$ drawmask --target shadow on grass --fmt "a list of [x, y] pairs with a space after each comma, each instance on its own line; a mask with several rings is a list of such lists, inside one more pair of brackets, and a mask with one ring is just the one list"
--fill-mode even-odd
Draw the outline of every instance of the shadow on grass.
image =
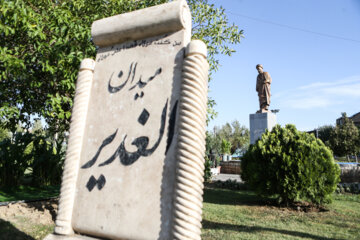
[[306, 238], [318, 240], [330, 240], [334, 238], [331, 238], [323, 237], [315, 235], [308, 233], [294, 231], [279, 229], [255, 226], [237, 225], [229, 224], [214, 222], [209, 221], [204, 219], [202, 222], [202, 227], [205, 229], [218, 229], [236, 231], [241, 232], [254, 233], [258, 232], [263, 231], [273, 232], [296, 237]]
[[231, 190], [216, 188], [205, 188], [204, 190], [204, 194], [203, 201], [207, 203], [219, 204], [230, 205], [248, 205], [252, 206], [269, 205], [276, 205], [274, 199], [262, 199], [258, 197], [255, 193], [251, 191], [241, 190], [235, 191], [237, 190]]
[[0, 219], [0, 239], [3, 240], [34, 240], [34, 238], [19, 230], [9, 222]]
[[25, 186], [22, 186], [12, 189], [0, 188], [0, 202], [14, 201], [21, 200], [35, 200], [47, 198], [54, 197], [58, 196], [60, 191], [60, 186], [55, 186], [37, 187]]

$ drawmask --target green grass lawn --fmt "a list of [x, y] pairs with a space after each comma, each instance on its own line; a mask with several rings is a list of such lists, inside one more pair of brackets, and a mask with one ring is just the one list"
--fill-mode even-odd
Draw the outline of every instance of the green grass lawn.
[[202, 239], [219, 239], [223, 240], [230, 239], [303, 239], [360, 239], [360, 195], [344, 195], [334, 194], [334, 202], [326, 207], [330, 210], [329, 211], [317, 212], [299, 212], [285, 208], [281, 208], [274, 206], [267, 206], [260, 202], [258, 197], [250, 191], [236, 191], [221, 189], [215, 189], [207, 188], [204, 194], [203, 222]]
[[[319, 240], [322, 239], [326, 240], [335, 239], [360, 239], [360, 195], [346, 195], [334, 194], [334, 202], [326, 207], [330, 210], [329, 211], [317, 212], [300, 212], [288, 209], [270, 205], [266, 205], [266, 201], [261, 201], [253, 192], [241, 190], [237, 191], [217, 188], [206, 188], [204, 192], [204, 199], [202, 239], [219, 239], [223, 240], [230, 239], [311, 239]], [[6, 236], [6, 239], [30, 239], [28, 240], [41, 239], [53, 231], [54, 223], [45, 225], [40, 224], [29, 216], [19, 216], [14, 217], [9, 220], [0, 219], [0, 236]], [[36, 189], [28, 187], [23, 187], [16, 192], [0, 191], [1, 201], [29, 198], [34, 195], [37, 198], [56, 196], [59, 191], [59, 187], [52, 187], [45, 189]]]
[[0, 202], [4, 202], [22, 200], [32, 200], [43, 199], [53, 197], [57, 197], [59, 194], [60, 190], [60, 186], [55, 186], [37, 187], [25, 186], [21, 186], [16, 188], [10, 189], [6, 189], [0, 188]]

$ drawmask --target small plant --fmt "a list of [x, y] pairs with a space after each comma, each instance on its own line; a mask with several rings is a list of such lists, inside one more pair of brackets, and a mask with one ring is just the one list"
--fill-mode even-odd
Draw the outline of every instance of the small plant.
[[222, 154], [230, 154], [231, 152], [231, 142], [227, 141], [226, 139], [222, 139], [221, 146], [221, 150]]
[[220, 156], [216, 156], [215, 158], [216, 162], [216, 167], [220, 166], [221, 159]]
[[209, 159], [206, 155], [205, 158], [205, 162], [204, 166], [205, 164], [204, 173], [204, 181], [207, 182], [211, 179], [211, 164]]
[[339, 181], [340, 170], [337, 164], [335, 164], [331, 151], [325, 146], [321, 140], [317, 139], [311, 134], [298, 131], [294, 125], [287, 125], [284, 129], [280, 125], [276, 125], [271, 132], [267, 131], [263, 134], [261, 139], [251, 146], [244, 156], [241, 164], [242, 172], [242, 179], [246, 181], [259, 195], [266, 196], [276, 196], [278, 201], [286, 204], [293, 203], [300, 200], [306, 200], [316, 204], [321, 204], [331, 202], [331, 193], [334, 192]]

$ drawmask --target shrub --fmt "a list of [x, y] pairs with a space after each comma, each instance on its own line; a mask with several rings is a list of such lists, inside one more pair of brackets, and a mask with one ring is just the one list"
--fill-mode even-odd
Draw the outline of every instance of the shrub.
[[278, 201], [287, 204], [302, 200], [310, 201], [316, 204], [331, 203], [331, 195], [335, 190], [340, 178], [340, 169], [334, 161], [331, 150], [320, 140], [316, 139], [314, 135], [298, 131], [295, 126], [288, 124], [283, 129], [280, 125], [276, 125], [271, 132], [267, 131], [263, 134], [261, 139], [251, 146], [244, 156], [241, 164], [242, 172], [242, 178], [254, 189], [257, 194], [264, 196], [273, 196], [277, 197]]
[[3, 139], [0, 143], [0, 186], [10, 188], [19, 185], [21, 180], [24, 175], [26, 169], [30, 166], [32, 158], [32, 153], [31, 155], [32, 147], [32, 135], [29, 133], [15, 133], [12, 138], [7, 138]]
[[45, 136], [37, 135], [27, 132], [16, 132], [12, 137], [3, 139], [0, 143], [0, 187], [6, 187], [10, 188], [21, 185], [25, 177], [31, 177], [32, 181], [32, 184], [41, 186], [48, 185], [57, 185], [61, 183], [61, 178], [63, 165], [65, 154], [64, 147], [61, 140], [57, 142], [48, 140]]
[[59, 185], [61, 182], [62, 171], [65, 158], [65, 153], [63, 144], [63, 140], [55, 141], [50, 141], [44, 136], [35, 136], [33, 143], [33, 151], [32, 149], [33, 161], [31, 166], [32, 168], [32, 183], [38, 186], [55, 185]]
[[207, 182], [211, 179], [211, 164], [209, 159], [206, 155], [205, 157], [204, 172], [204, 181]]

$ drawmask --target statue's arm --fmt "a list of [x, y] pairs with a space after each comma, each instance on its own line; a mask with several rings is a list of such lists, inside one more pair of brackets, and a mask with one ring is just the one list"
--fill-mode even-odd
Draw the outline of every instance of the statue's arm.
[[268, 72], [264, 72], [265, 82], [266, 83], [271, 83], [272, 81], [270, 74]]

